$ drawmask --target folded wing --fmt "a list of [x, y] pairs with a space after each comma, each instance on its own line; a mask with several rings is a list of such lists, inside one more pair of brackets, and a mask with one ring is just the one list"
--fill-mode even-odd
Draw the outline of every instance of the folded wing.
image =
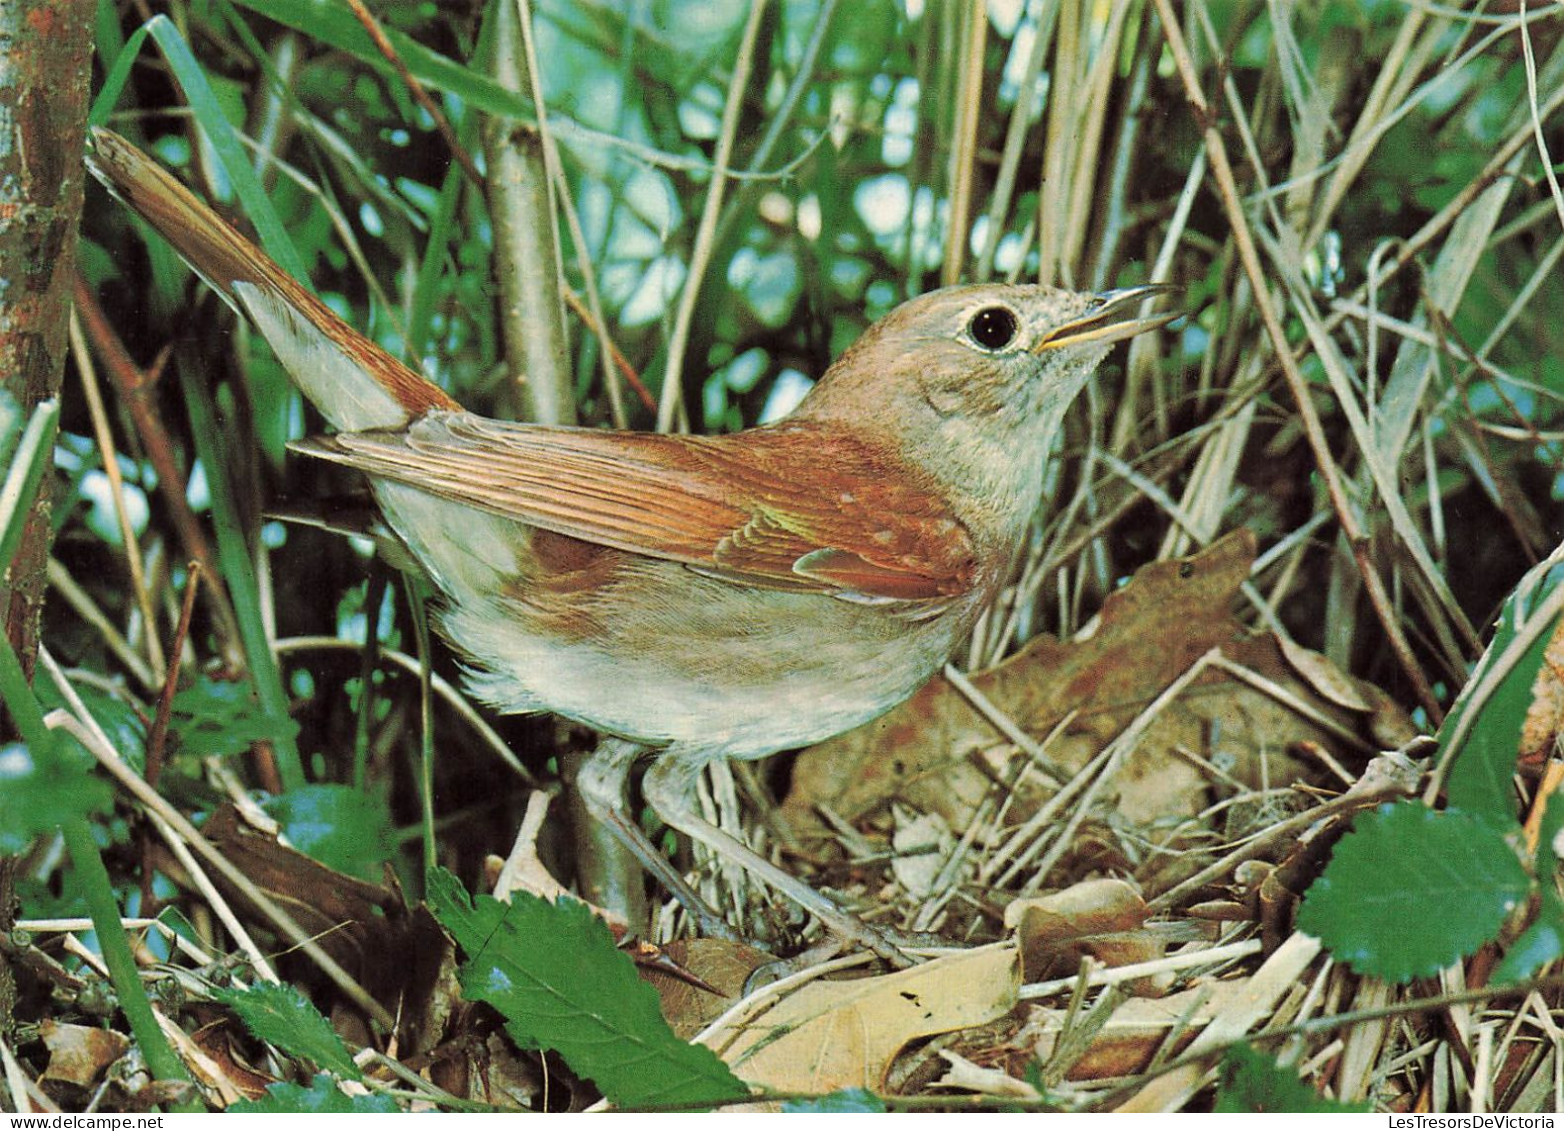
[[[975, 585], [976, 554], [967, 533], [932, 490], [921, 487], [889, 453], [802, 421], [725, 437], [674, 436], [509, 424], [459, 412], [435, 411], [401, 430], [343, 433], [298, 445], [305, 452], [562, 535], [691, 566], [701, 573], [745, 584], [822, 593], [866, 601], [943, 604]], [[818, 474], [805, 475], [803, 460], [812, 468], [830, 468], [827, 487]]]

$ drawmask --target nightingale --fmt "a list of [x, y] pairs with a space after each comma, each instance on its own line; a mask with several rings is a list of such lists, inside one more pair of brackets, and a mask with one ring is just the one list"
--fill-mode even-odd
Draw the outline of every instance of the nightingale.
[[297, 448], [365, 473], [386, 520], [443, 595], [437, 626], [466, 661], [470, 691], [501, 712], [556, 712], [606, 735], [579, 777], [586, 804], [711, 930], [721, 928], [625, 811], [626, 779], [638, 757], [650, 755], [643, 794], [663, 820], [782, 892], [834, 931], [891, 958], [901, 956], [874, 930], [701, 816], [694, 801], [697, 775], [714, 759], [753, 759], [820, 741], [872, 720], [907, 698], [943, 665], [999, 591], [1040, 501], [1044, 464], [1067, 408], [1115, 342], [1166, 324], [1174, 315], [1139, 316], [1144, 300], [1168, 288], [1152, 285], [1091, 295], [1032, 285], [950, 286], [905, 303], [866, 330], [784, 421], [723, 436], [669, 435], [510, 423], [468, 413], [437, 386], [355, 331], [146, 155], [116, 134], [95, 129], [88, 167], [107, 188], [150, 223], [224, 300], [254, 323], [300, 388], [337, 431]]

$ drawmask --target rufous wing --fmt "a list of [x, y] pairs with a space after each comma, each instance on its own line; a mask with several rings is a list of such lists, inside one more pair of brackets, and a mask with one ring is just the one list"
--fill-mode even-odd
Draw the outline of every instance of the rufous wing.
[[913, 482], [888, 453], [816, 425], [788, 424], [722, 437], [675, 436], [510, 424], [463, 413], [435, 412], [400, 430], [337, 434], [295, 446], [308, 453], [559, 534], [689, 566], [704, 574], [752, 585], [826, 593], [873, 602], [942, 602], [965, 593], [976, 583], [976, 554], [969, 536], [935, 492]]

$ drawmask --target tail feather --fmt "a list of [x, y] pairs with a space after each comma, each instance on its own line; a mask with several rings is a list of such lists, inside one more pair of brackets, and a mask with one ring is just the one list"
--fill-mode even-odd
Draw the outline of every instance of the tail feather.
[[254, 244], [246, 239], [151, 158], [112, 131], [93, 129], [93, 148], [85, 160], [89, 169], [107, 189], [150, 223], [227, 303], [251, 318], [302, 390], [336, 428], [346, 430], [398, 427], [432, 409], [455, 410], [461, 407], [441, 389], [346, 324]]

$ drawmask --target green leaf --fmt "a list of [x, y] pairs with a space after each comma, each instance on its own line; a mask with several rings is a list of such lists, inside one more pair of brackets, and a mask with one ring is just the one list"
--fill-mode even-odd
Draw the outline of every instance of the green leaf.
[[826, 1114], [845, 1113], [885, 1113], [887, 1109], [883, 1101], [878, 1097], [864, 1089], [850, 1088], [812, 1099], [788, 1101], [783, 1106], [784, 1113]]
[[179, 736], [180, 753], [200, 756], [236, 754], [245, 751], [255, 740], [274, 740], [285, 736], [291, 741], [299, 727], [291, 718], [269, 716], [262, 709], [249, 682], [218, 681], [202, 675], [193, 686], [177, 693], [173, 702], [173, 730]]
[[1508, 949], [1492, 976], [1494, 984], [1511, 984], [1525, 980], [1546, 964], [1564, 956], [1564, 899], [1560, 898], [1553, 878], [1557, 872], [1556, 840], [1564, 826], [1564, 796], [1555, 791], [1549, 798], [1540, 827], [1533, 874], [1543, 878], [1540, 903], [1536, 919]]
[[21, 742], [0, 746], [0, 854], [20, 854], [36, 835], [52, 832], [68, 820], [109, 811], [113, 794], [108, 784], [90, 773], [94, 761], [75, 743], [53, 741], [44, 752]]
[[269, 800], [263, 807], [280, 822], [292, 846], [337, 871], [366, 878], [376, 875], [384, 862], [393, 856], [396, 849], [391, 837], [392, 819], [382, 797], [341, 785], [319, 784], [297, 788]]
[[[73, 686], [89, 713], [103, 731], [118, 754], [138, 773], [144, 773], [146, 726], [141, 716], [122, 698], [98, 686], [82, 682]], [[35, 688], [40, 705], [46, 712], [69, 706], [52, 680], [39, 680]], [[62, 731], [58, 733], [65, 745], [80, 752], [82, 765], [89, 766], [94, 762], [90, 753], [72, 736]]]
[[[1532, 691], [1551, 632], [1546, 625], [1533, 624], [1534, 612], [1564, 578], [1564, 566], [1543, 566], [1528, 574], [1505, 601], [1491, 642], [1473, 672], [1464, 691], [1440, 728], [1438, 762], [1454, 759], [1446, 784], [1448, 804], [1505, 827], [1515, 822], [1516, 802], [1512, 781], [1522, 727], [1532, 700]], [[1496, 686], [1486, 678], [1497, 669], [1505, 671]]]
[[519, 892], [508, 905], [484, 895], [472, 900], [451, 873], [433, 868], [427, 876], [427, 904], [468, 957], [459, 974], [467, 997], [492, 1004], [507, 1020], [507, 1031], [523, 1046], [537, 1045], [558, 1051], [574, 1071], [593, 1080], [610, 1101], [622, 1109], [667, 1108], [695, 1109], [750, 1095], [748, 1089], [711, 1050], [679, 1040], [662, 1017], [656, 993], [638, 977], [632, 961], [616, 947], [607, 928], [581, 903], [565, 899], [556, 904]]
[[1326, 870], [1307, 892], [1298, 915], [1299, 928], [1319, 938], [1336, 958], [1349, 964], [1357, 972], [1399, 982], [1433, 974], [1495, 938], [1506, 917], [1530, 894], [1531, 880], [1509, 841], [1487, 822], [1461, 811], [1437, 812], [1411, 802], [1385, 805], [1358, 818], [1354, 830], [1340, 841]]
[[1213, 1111], [1224, 1114], [1280, 1113], [1322, 1113], [1326, 1114], [1367, 1113], [1372, 1109], [1368, 1104], [1346, 1104], [1324, 1098], [1292, 1072], [1244, 1044], [1230, 1046], [1223, 1058]]
[[327, 1020], [297, 988], [288, 984], [261, 983], [246, 989], [219, 990], [215, 996], [233, 1009], [254, 1035], [294, 1057], [309, 1060], [322, 1069], [357, 1081], [363, 1076], [339, 1036]]
[[349, 1096], [339, 1090], [332, 1077], [323, 1073], [317, 1075], [309, 1088], [289, 1083], [277, 1083], [267, 1087], [267, 1098], [256, 1101], [242, 1101], [229, 1107], [227, 1111], [244, 1114], [280, 1114], [303, 1113], [344, 1114], [394, 1114], [399, 1111], [391, 1097], [380, 1095], [363, 1095]]

